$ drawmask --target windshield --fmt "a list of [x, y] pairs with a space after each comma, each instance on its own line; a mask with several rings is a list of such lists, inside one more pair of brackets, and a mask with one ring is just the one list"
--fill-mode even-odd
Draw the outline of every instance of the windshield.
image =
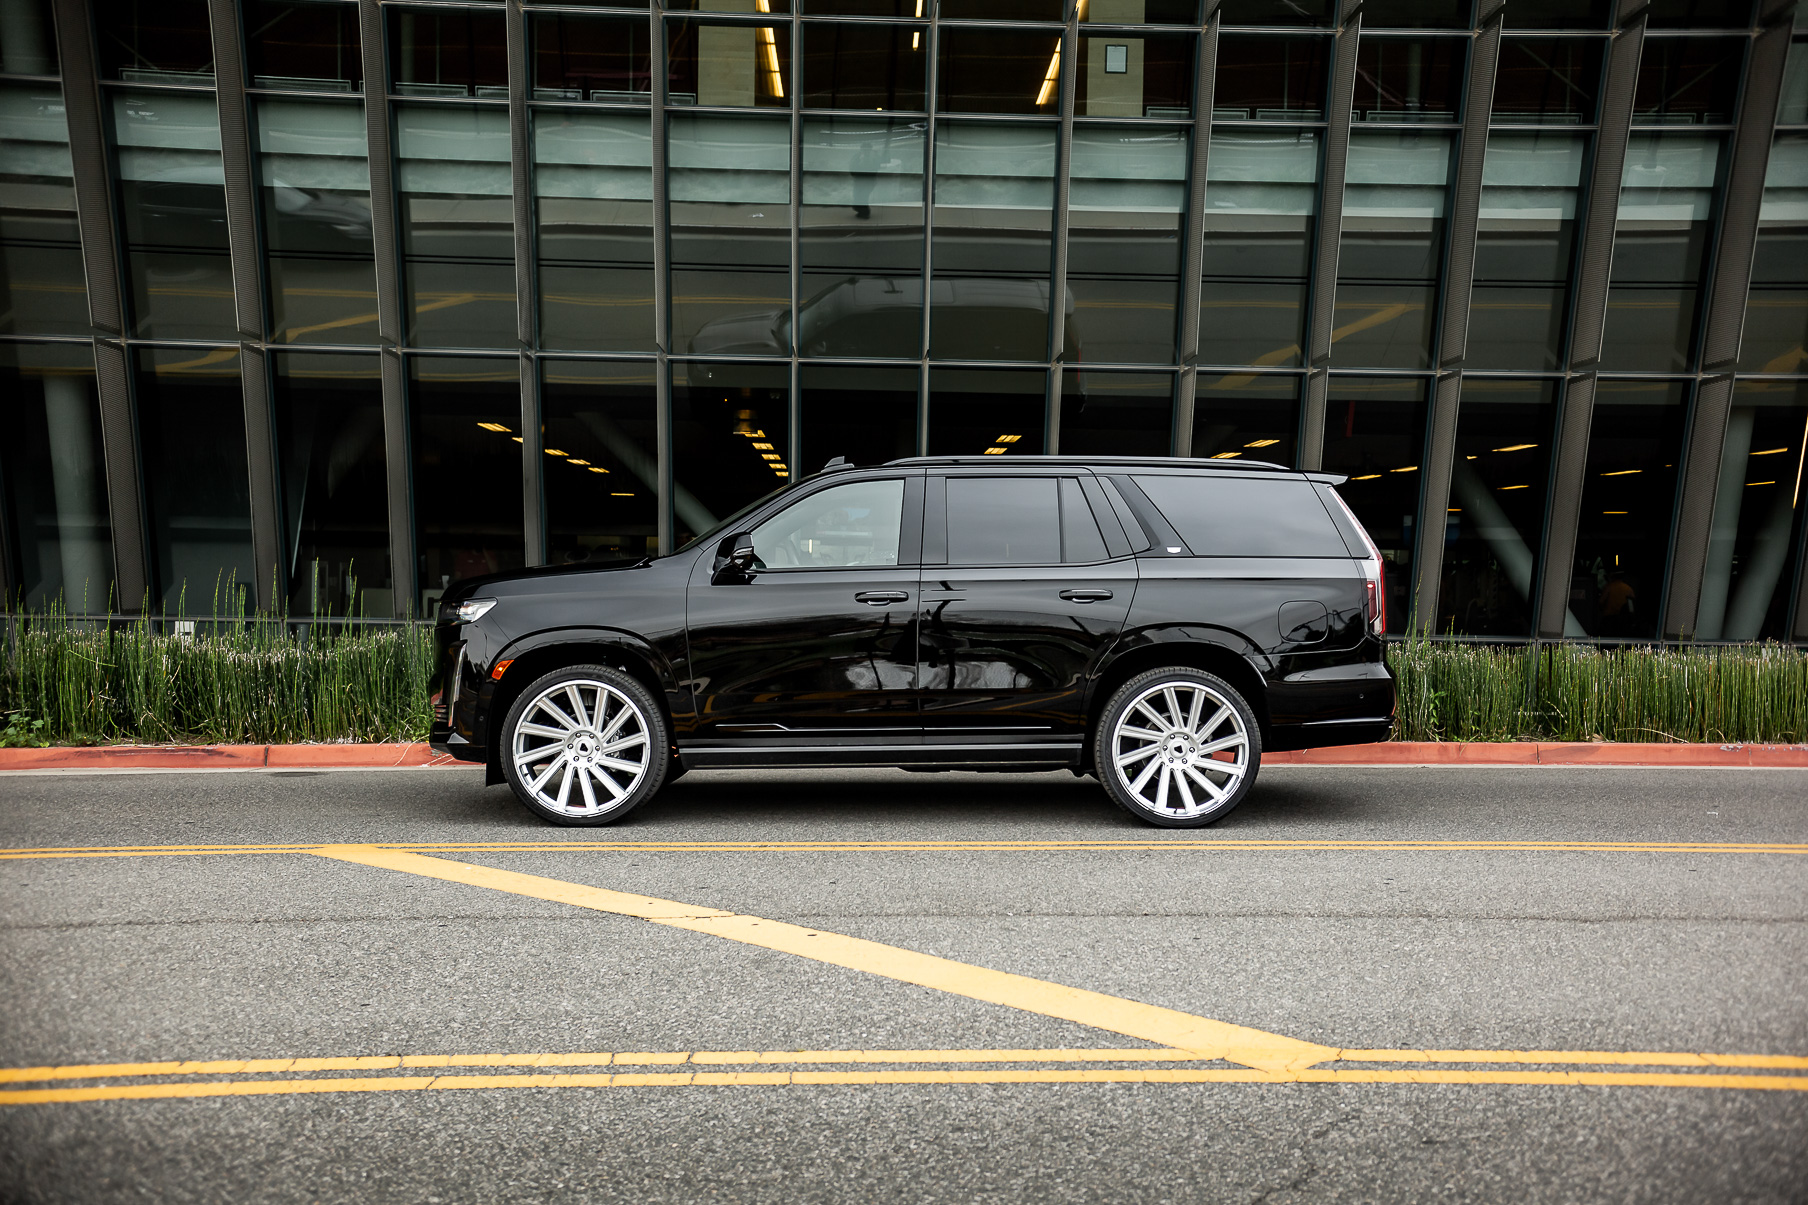
[[684, 552], [705, 542], [731, 532], [734, 526], [747, 515], [790, 487], [788, 483], [746, 505], [700, 534], [693, 537], [675, 550], [674, 554]]

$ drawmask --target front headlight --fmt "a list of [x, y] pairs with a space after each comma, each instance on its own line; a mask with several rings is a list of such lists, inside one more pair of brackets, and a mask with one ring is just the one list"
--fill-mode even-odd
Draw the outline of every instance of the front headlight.
[[465, 601], [457, 605], [453, 615], [459, 623], [475, 622], [497, 605], [497, 599], [479, 598]]

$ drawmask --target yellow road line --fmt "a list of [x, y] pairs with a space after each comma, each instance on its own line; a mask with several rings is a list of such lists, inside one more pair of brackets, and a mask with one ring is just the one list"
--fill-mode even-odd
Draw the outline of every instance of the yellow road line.
[[132, 1084], [0, 1091], [0, 1106], [92, 1101], [282, 1095], [343, 1092], [360, 1093], [468, 1089], [823, 1085], [1138, 1084], [1227, 1083], [1266, 1084], [1310, 1083], [1631, 1086], [1808, 1091], [1808, 1076], [1564, 1071], [1478, 1071], [1431, 1069], [1387, 1070], [1306, 1070], [1269, 1072], [1253, 1069], [1120, 1069], [1112, 1070], [999, 1068], [978, 1070], [795, 1071], [462, 1075]]
[[1309, 1066], [1335, 1056], [1333, 1048], [1121, 998], [967, 964], [865, 940], [771, 920], [404, 852], [361, 846], [326, 846], [313, 851], [322, 857], [584, 907], [729, 939], [940, 991], [1068, 1021], [1260, 1069], [1277, 1071]]
[[[136, 1062], [0, 1068], [0, 1084], [42, 1083], [61, 1080], [318, 1073], [324, 1071], [380, 1071], [460, 1068], [524, 1068], [528, 1069], [669, 1066], [805, 1066], [835, 1064], [1084, 1063], [1160, 1063], [1209, 1061], [1190, 1050], [1152, 1048], [1080, 1048], [1000, 1049], [546, 1052], [507, 1054], [350, 1056]], [[1341, 1050], [1331, 1062], [1417, 1062], [1576, 1066], [1694, 1067], [1808, 1071], [1808, 1056], [1656, 1052], [1436, 1050]]]
[[[1808, 843], [1537, 841], [1447, 841], [1299, 839], [980, 841], [762, 841], [734, 842], [591, 841], [372, 843], [368, 848], [417, 852], [728, 853], [950, 852], [1265, 852], [1312, 851], [1383, 852], [1576, 852], [1641, 853], [1808, 854]], [[184, 856], [303, 853], [319, 848], [318, 842], [262, 845], [195, 845], [20, 848], [0, 851], [0, 861], [93, 857]]]

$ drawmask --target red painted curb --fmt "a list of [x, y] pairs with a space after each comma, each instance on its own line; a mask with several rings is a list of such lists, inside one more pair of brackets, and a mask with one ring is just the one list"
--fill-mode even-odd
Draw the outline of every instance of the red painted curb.
[[[1264, 764], [1345, 766], [1470, 765], [1561, 766], [1567, 765], [1808, 768], [1808, 745], [1712, 745], [1639, 743], [1473, 742], [1390, 742], [1264, 754]], [[424, 743], [306, 744], [187, 746], [121, 746], [0, 749], [0, 770], [79, 769], [358, 768], [467, 766], [471, 764], [436, 754]]]

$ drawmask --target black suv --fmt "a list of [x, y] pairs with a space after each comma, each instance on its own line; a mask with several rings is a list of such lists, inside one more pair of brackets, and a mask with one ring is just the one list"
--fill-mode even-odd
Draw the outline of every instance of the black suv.
[[620, 818], [690, 767], [889, 766], [917, 770], [1060, 770], [1095, 774], [1117, 804], [1154, 825], [1199, 826], [1223, 817], [1249, 793], [1264, 751], [1385, 740], [1391, 731], [1395, 689], [1383, 660], [1384, 595], [1380, 554], [1332, 487], [1344, 479], [1251, 461], [1022, 456], [903, 459], [873, 468], [832, 467], [755, 503], [670, 555], [633, 562], [536, 569], [456, 583], [443, 599], [437, 630], [433, 747], [486, 766], [540, 816], [557, 824], [596, 825]]

